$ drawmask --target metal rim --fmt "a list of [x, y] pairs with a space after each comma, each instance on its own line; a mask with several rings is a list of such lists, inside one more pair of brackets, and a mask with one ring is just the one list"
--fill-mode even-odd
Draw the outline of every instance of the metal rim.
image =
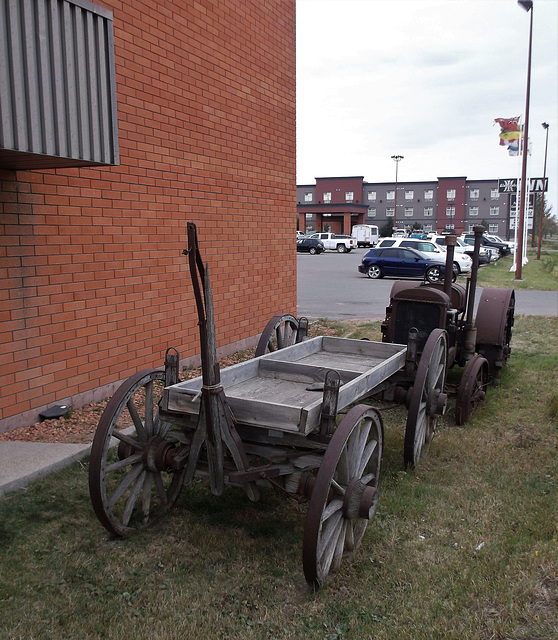
[[457, 425], [464, 425], [467, 421], [470, 415], [480, 407], [484, 400], [486, 394], [485, 390], [488, 383], [488, 363], [486, 359], [480, 355], [476, 355], [468, 361], [463, 372], [458, 389], [455, 408], [455, 420]]
[[[175, 503], [183, 485], [184, 471], [172, 472], [165, 462], [166, 453], [178, 443], [170, 429], [171, 425], [160, 421], [158, 413], [158, 396], [164, 386], [165, 372], [160, 370], [144, 370], [132, 376], [119, 387], [107, 405], [100, 419], [92, 445], [89, 472], [89, 486], [92, 505], [101, 524], [110, 532], [120, 536], [126, 536], [154, 523]], [[123, 426], [131, 427], [124, 431]]]
[[[441, 281], [441, 269], [436, 266], [430, 266], [426, 271], [426, 278], [431, 284], [435, 284]], [[432, 275], [436, 273], [438, 275]]]
[[431, 333], [422, 352], [411, 395], [406, 424], [404, 447], [404, 462], [405, 466], [417, 467], [424, 444], [430, 441], [434, 433], [439, 415], [445, 412], [447, 397], [444, 392], [447, 364], [447, 332], [442, 329], [435, 329]]
[[367, 274], [369, 278], [376, 279], [381, 277], [381, 268], [377, 265], [370, 265], [367, 270]]
[[267, 353], [276, 351], [296, 343], [297, 339], [299, 323], [297, 319], [290, 314], [280, 314], [271, 318], [262, 332], [256, 348], [255, 356], [258, 357]]
[[318, 589], [328, 576], [339, 569], [343, 557], [358, 549], [369, 521], [373, 516], [377, 506], [383, 443], [383, 423], [379, 412], [371, 407], [359, 405], [351, 410], [340, 423], [332, 437], [318, 471], [309, 506], [305, 524], [303, 544], [303, 565], [306, 581], [314, 589]]

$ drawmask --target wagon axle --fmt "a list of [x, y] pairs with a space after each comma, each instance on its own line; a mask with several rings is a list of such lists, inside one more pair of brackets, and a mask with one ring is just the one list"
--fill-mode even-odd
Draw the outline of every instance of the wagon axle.
[[[190, 443], [178, 446], [174, 443], [170, 443], [165, 439], [158, 436], [153, 436], [147, 442], [142, 453], [142, 457], [145, 468], [151, 472], [179, 472], [183, 470], [187, 463], [190, 450]], [[121, 456], [120, 447], [119, 448], [119, 457]]]

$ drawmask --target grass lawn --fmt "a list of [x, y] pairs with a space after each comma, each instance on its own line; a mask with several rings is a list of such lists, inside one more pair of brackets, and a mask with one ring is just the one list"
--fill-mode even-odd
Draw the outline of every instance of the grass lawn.
[[[198, 480], [183, 491], [176, 507], [159, 525], [128, 539], [111, 538], [94, 517], [87, 489], [87, 462], [81, 463], [0, 500], [0, 636], [3, 640], [133, 638], [160, 640], [242, 639], [343, 640], [552, 640], [558, 635], [558, 318], [517, 317], [510, 361], [499, 379], [490, 387], [484, 407], [463, 427], [455, 427], [450, 408], [416, 472], [403, 471], [403, 440], [406, 412], [400, 408], [383, 411], [386, 436], [379, 511], [368, 528], [360, 549], [328, 584], [315, 594], [307, 589], [301, 568], [301, 544], [306, 508], [265, 488], [258, 503], [251, 503], [241, 491], [229, 486], [221, 497], [213, 497], [205, 483]], [[380, 338], [379, 323], [359, 325], [329, 322], [328, 328], [343, 336]]]
[[541, 260], [536, 260], [536, 250], [529, 249], [527, 253], [528, 263], [522, 267], [522, 281], [515, 281], [515, 269], [510, 271], [514, 263], [513, 255], [500, 259], [495, 263], [484, 266], [479, 270], [478, 281], [480, 286], [520, 289], [554, 291], [558, 290], [558, 251], [541, 250]]

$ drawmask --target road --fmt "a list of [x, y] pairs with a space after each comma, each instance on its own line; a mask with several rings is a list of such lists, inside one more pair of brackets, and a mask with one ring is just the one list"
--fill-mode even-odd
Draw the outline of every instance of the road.
[[[336, 320], [357, 319], [382, 320], [385, 315], [385, 308], [389, 301], [391, 288], [395, 279], [384, 278], [379, 280], [372, 280], [358, 272], [357, 268], [367, 250], [363, 248], [355, 250], [348, 254], [339, 254], [332, 252], [327, 252], [317, 256], [306, 254], [297, 254], [298, 268], [297, 280], [298, 290], [297, 317], [305, 316], [310, 318], [325, 317]], [[558, 291], [534, 291], [516, 290], [516, 315], [558, 316]], [[464, 277], [458, 280], [465, 282]], [[481, 268], [492, 268], [488, 266]]]

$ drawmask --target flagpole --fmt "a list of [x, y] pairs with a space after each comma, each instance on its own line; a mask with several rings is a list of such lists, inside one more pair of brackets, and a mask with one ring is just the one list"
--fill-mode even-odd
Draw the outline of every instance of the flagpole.
[[[544, 160], [543, 177], [543, 184], [541, 198], [541, 208], [539, 224], [539, 234], [537, 248], [537, 260], [540, 260], [541, 249], [542, 239], [542, 232], [544, 212], [544, 199], [546, 176], [547, 153], [548, 143], [548, 130], [549, 126], [546, 122], [541, 124], [545, 130], [546, 135], [545, 150]], [[533, 232], [534, 235], [534, 229]]]
[[[519, 153], [518, 151], [517, 175], [518, 177], [515, 201], [514, 220], [514, 240], [515, 246], [517, 249], [518, 241], [519, 217], [519, 207], [521, 188], [521, 156], [522, 150], [521, 137], [518, 140]], [[510, 268], [510, 272], [515, 272], [517, 261], [517, 251], [514, 251], [514, 258], [512, 266]], [[519, 129], [521, 134], [521, 126], [520, 124]]]
[[522, 172], [521, 183], [520, 220], [519, 219], [518, 242], [516, 249], [516, 263], [515, 280], [522, 280], [522, 267], [524, 235], [525, 207], [527, 160], [528, 155], [526, 147], [528, 143], [529, 110], [530, 102], [531, 66], [533, 20], [533, 4], [532, 0], [518, 0], [518, 4], [530, 14], [527, 80], [526, 96], [525, 121], [523, 136], [522, 140], [523, 144]]

